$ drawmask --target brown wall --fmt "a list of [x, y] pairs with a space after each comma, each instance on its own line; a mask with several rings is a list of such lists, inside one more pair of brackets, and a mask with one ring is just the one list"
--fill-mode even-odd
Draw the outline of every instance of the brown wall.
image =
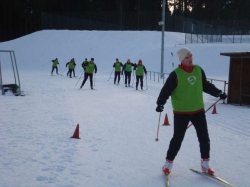
[[245, 104], [250, 105], [250, 58], [230, 58], [230, 65], [229, 76], [228, 95], [228, 103]]

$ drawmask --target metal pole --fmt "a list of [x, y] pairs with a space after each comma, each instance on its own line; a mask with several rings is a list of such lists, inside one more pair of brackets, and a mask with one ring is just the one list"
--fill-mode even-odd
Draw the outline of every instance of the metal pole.
[[21, 88], [19, 75], [17, 66], [16, 59], [14, 51], [12, 51], [14, 59], [14, 61], [16, 69], [17, 77], [19, 85], [17, 86], [19, 86], [19, 90], [18, 95], [21, 95]]
[[4, 92], [2, 84], [2, 78], [1, 65], [1, 59], [0, 61], [0, 88], [2, 91], [2, 95], [4, 95]]
[[163, 72], [164, 74], [164, 40], [165, 24], [165, 10], [166, 0], [163, 0], [162, 9], [162, 23], [161, 21], [162, 27], [162, 37], [161, 52], [161, 78], [165, 77], [164, 76]]

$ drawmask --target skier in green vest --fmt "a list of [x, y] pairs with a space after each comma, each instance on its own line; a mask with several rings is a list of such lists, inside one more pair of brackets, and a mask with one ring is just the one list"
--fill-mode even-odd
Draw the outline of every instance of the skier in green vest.
[[116, 57], [116, 61], [113, 65], [113, 66], [115, 69], [115, 70], [114, 84], [116, 84], [116, 80], [118, 76], [118, 84], [119, 86], [120, 79], [121, 69], [123, 66], [124, 65], [120, 62], [119, 61], [118, 57], [117, 59]]
[[188, 125], [190, 120], [195, 128], [199, 143], [200, 147], [201, 161], [201, 169], [208, 174], [213, 175], [214, 171], [209, 167], [210, 149], [210, 142], [205, 113], [204, 109], [203, 92], [211, 95], [215, 97], [219, 97], [223, 100], [227, 98], [227, 94], [216, 88], [213, 84], [206, 80], [206, 76], [203, 70], [200, 66], [193, 64], [192, 52], [187, 48], [181, 48], [177, 53], [179, 60], [181, 63], [175, 70], [171, 72], [164, 85], [161, 91], [157, 100], [157, 105], [156, 112], [162, 112], [164, 108], [164, 105], [169, 97], [171, 96], [171, 100], [173, 109], [174, 117], [174, 133], [170, 143], [166, 158], [166, 162], [163, 167], [163, 171], [165, 175], [170, 174], [173, 162], [181, 146]]
[[76, 64], [74, 58], [70, 59], [72, 60], [74, 66], [72, 70], [74, 78], [75, 76], [75, 68]]
[[146, 76], [147, 75], [147, 71], [144, 65], [143, 65], [141, 60], [139, 60], [137, 66], [135, 63], [134, 69], [136, 72], [136, 90], [138, 90], [139, 79], [140, 81], [141, 90], [143, 90], [143, 78], [144, 72]]
[[88, 78], [89, 76], [90, 78], [90, 85], [92, 90], [93, 88], [93, 72], [95, 71], [96, 74], [97, 72], [97, 67], [95, 63], [94, 62], [94, 58], [91, 58], [90, 62], [85, 63], [84, 65], [86, 70], [85, 71], [84, 75], [84, 79], [80, 87], [80, 89], [83, 87]]
[[131, 76], [132, 68], [133, 66], [134, 68], [134, 64], [130, 62], [130, 59], [128, 59], [126, 63], [124, 65], [122, 71], [122, 76], [124, 71], [125, 77], [125, 87], [128, 87], [126, 86], [130, 87]]
[[55, 68], [56, 70], [56, 74], [58, 74], [58, 69], [57, 64], [59, 64], [57, 57], [56, 59], [51, 61], [54, 62], [52, 64], [52, 68], [51, 75], [53, 75], [53, 72]]
[[66, 63], [66, 68], [68, 65], [68, 69], [67, 76], [71, 76], [69, 77], [72, 78], [72, 72], [75, 66], [75, 64], [72, 58], [70, 61], [71, 62]]

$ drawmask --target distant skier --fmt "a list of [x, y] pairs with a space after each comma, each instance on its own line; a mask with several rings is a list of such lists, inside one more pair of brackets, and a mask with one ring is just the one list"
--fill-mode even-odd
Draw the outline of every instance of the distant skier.
[[68, 68], [67, 76], [71, 76], [69, 77], [72, 78], [72, 73], [75, 65], [73, 64], [75, 64], [72, 58], [67, 64], [66, 62], [66, 67], [68, 67]]
[[145, 67], [142, 63], [142, 60], [139, 60], [138, 63], [138, 65], [135, 64], [134, 67], [135, 72], [136, 70], [136, 90], [138, 90], [139, 79], [140, 81], [141, 90], [143, 90], [143, 78], [144, 72], [146, 76], [147, 75], [147, 71]]
[[56, 70], [56, 74], [58, 74], [58, 69], [57, 65], [59, 64], [57, 57], [56, 59], [51, 61], [54, 62], [52, 64], [52, 68], [51, 75], [53, 75], [53, 72], [55, 68]]
[[125, 77], [125, 87], [128, 87], [126, 86], [130, 87], [131, 76], [132, 68], [134, 65], [134, 64], [130, 62], [130, 59], [128, 59], [126, 63], [124, 65], [122, 71], [122, 76], [124, 71]]
[[117, 76], [118, 78], [118, 85], [120, 81], [121, 68], [122, 70], [123, 64], [121, 62], [120, 63], [118, 58], [116, 58], [116, 61], [113, 65], [113, 66], [115, 69], [115, 70], [114, 84], [116, 84]]
[[86, 68], [85, 64], [89, 63], [88, 62], [87, 58], [84, 59], [86, 60], [82, 63], [82, 67], [84, 70], [84, 72]]
[[210, 149], [210, 141], [207, 127], [207, 123], [204, 109], [203, 92], [207, 93], [215, 97], [219, 97], [224, 100], [228, 96], [212, 84], [206, 80], [206, 76], [203, 70], [200, 66], [193, 64], [192, 56], [192, 52], [187, 48], [181, 48], [177, 53], [179, 60], [181, 63], [175, 70], [171, 72], [164, 85], [161, 91], [157, 100], [157, 105], [156, 112], [162, 112], [164, 108], [164, 105], [169, 97], [171, 96], [171, 100], [174, 114], [174, 133], [170, 143], [166, 158], [166, 162], [163, 168], [163, 172], [167, 175], [170, 174], [173, 162], [180, 148], [189, 122], [191, 121], [195, 128], [197, 135], [200, 147], [201, 159], [201, 170], [211, 175], [215, 172], [209, 167]]
[[93, 88], [93, 72], [95, 71], [96, 74], [97, 72], [97, 67], [95, 63], [94, 62], [94, 58], [91, 58], [90, 62], [85, 63], [84, 65], [86, 70], [85, 71], [84, 75], [84, 79], [80, 87], [80, 89], [83, 87], [88, 78], [89, 76], [90, 78], [90, 85], [92, 90]]
[[75, 76], [75, 68], [76, 64], [74, 58], [72, 58], [73, 64], [74, 66], [72, 70], [73, 74], [74, 78]]

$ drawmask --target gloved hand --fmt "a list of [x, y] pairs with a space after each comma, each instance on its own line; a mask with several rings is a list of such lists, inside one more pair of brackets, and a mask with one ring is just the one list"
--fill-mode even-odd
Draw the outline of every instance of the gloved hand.
[[156, 108], [157, 113], [158, 112], [162, 112], [164, 108], [164, 106], [162, 105], [158, 105]]
[[226, 93], [223, 93], [219, 94], [220, 99], [221, 99], [223, 100], [227, 98], [227, 94]]

